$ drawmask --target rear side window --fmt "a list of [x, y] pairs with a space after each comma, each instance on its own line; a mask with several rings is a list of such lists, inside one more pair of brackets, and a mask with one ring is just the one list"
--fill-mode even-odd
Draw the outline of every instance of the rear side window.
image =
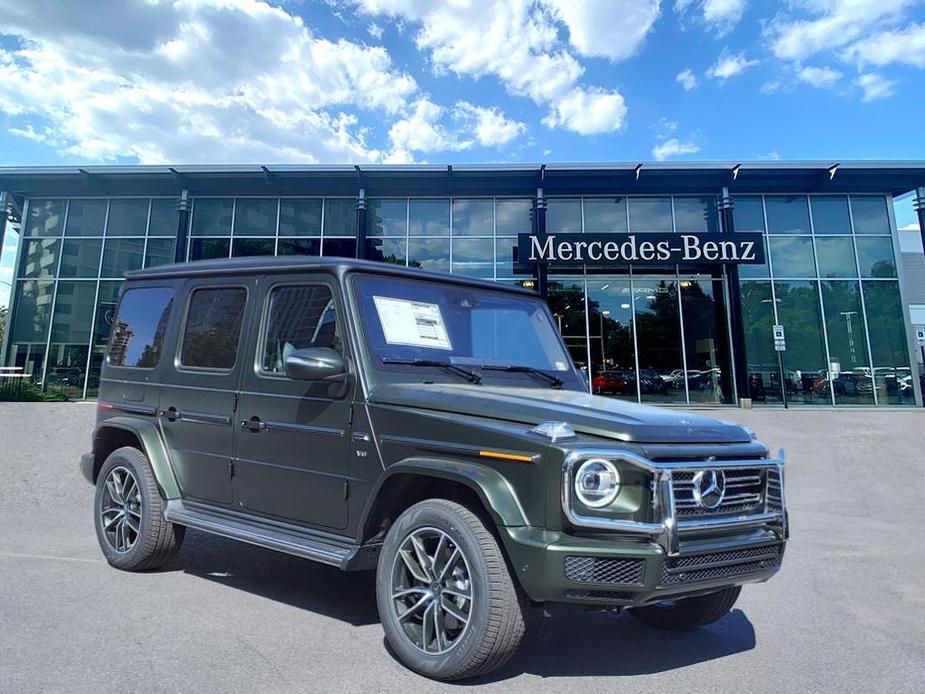
[[111, 366], [138, 368], [154, 368], [158, 362], [161, 353], [173, 303], [174, 291], [168, 287], [129, 289], [123, 294], [116, 317], [112, 323], [109, 343], [108, 362]]
[[293, 350], [312, 347], [328, 347], [342, 353], [341, 339], [337, 329], [335, 304], [329, 287], [321, 285], [286, 286], [273, 289], [270, 294], [261, 366], [263, 371], [274, 374], [284, 373], [285, 360]]
[[244, 288], [235, 287], [197, 289], [192, 292], [183, 335], [180, 360], [181, 366], [209, 369], [226, 370], [234, 367], [246, 303], [247, 293]]

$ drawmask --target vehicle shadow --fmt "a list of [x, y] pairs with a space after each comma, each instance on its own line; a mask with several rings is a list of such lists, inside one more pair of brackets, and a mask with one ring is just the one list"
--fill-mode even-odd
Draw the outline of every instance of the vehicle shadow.
[[[734, 610], [713, 625], [694, 631], [671, 632], [655, 629], [639, 623], [629, 615], [597, 610], [591, 611], [560, 606], [553, 609], [553, 615], [546, 619], [538, 609], [529, 609], [527, 634], [522, 647], [505, 667], [485, 677], [461, 682], [460, 686], [501, 681], [526, 673], [544, 677], [609, 676], [615, 677], [651, 674], [685, 667], [753, 649], [757, 643], [753, 625], [742, 611]], [[306, 560], [197, 531], [188, 531], [182, 550], [166, 571], [179, 571], [360, 627], [379, 622], [375, 597], [375, 577], [373, 572], [345, 572]]]

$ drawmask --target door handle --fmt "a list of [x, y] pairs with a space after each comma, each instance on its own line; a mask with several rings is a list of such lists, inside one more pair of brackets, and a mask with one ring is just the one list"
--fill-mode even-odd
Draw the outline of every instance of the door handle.
[[176, 407], [171, 406], [165, 410], [160, 410], [160, 416], [166, 418], [170, 423], [175, 421], [182, 415]]
[[267, 426], [265, 422], [261, 421], [259, 417], [254, 416], [246, 420], [241, 420], [240, 424], [242, 429], [255, 433], [266, 430]]

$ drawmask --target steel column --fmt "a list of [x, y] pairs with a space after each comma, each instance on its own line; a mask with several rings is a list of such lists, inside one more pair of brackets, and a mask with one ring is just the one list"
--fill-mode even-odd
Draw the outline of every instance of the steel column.
[[366, 228], [367, 224], [367, 204], [364, 188], [359, 188], [356, 208], [357, 218], [357, 243], [356, 258], [363, 259], [367, 258]]
[[[744, 327], [742, 313], [742, 306], [738, 267], [732, 263], [727, 268], [729, 299], [729, 313], [732, 338], [732, 359], [736, 389], [739, 398], [751, 398], [748, 379]], [[735, 232], [733, 213], [733, 204], [727, 187], [723, 187], [719, 204], [721, 216], [722, 232], [731, 234]]]
[[178, 205], [178, 224], [176, 237], [175, 260], [178, 263], [186, 261], [187, 257], [188, 234], [190, 217], [190, 204], [189, 191], [183, 188]]
[[[541, 243], [546, 234], [546, 218], [547, 206], [542, 187], [538, 187], [536, 196], [534, 209], [535, 225], [535, 233]], [[536, 263], [534, 270], [535, 277], [537, 284], [537, 290], [543, 301], [548, 300], [548, 270], [546, 264], [542, 263]], [[522, 258], [518, 262], [525, 262]]]

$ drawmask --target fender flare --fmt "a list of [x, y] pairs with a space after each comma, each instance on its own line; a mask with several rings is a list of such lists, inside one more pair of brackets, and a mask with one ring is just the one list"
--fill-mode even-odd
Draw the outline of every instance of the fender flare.
[[143, 421], [134, 418], [115, 416], [102, 421], [96, 427], [94, 433], [94, 442], [99, 434], [106, 429], [119, 429], [133, 434], [138, 440], [151, 465], [155, 477], [165, 499], [180, 498], [180, 489], [171, 466], [168, 453], [155, 423]]

